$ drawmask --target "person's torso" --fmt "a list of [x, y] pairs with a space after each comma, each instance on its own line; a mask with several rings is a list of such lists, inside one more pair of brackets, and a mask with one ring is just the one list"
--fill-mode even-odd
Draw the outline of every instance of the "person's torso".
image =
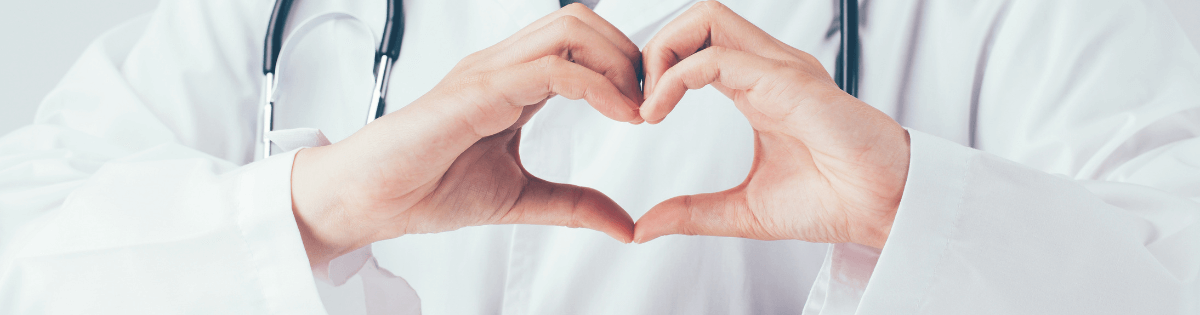
[[[438, 234], [404, 236], [374, 244], [374, 252], [383, 267], [407, 280], [420, 295], [425, 314], [661, 314], [668, 313], [771, 314], [800, 312], [825, 254], [828, 245], [793, 241], [766, 241], [704, 236], [667, 236], [645, 244], [622, 244], [596, 231], [548, 226], [508, 225], [472, 227]], [[544, 179], [594, 188], [610, 196], [636, 220], [656, 203], [678, 195], [720, 191], [738, 185], [748, 173], [753, 152], [753, 131], [731, 101], [712, 88], [690, 91], [662, 124], [636, 126], [607, 119], [583, 102], [554, 97], [523, 129], [520, 153], [526, 169]], [[371, 15], [362, 24], [339, 20], [316, 27], [281, 57], [279, 103], [292, 107], [279, 112], [277, 129], [318, 126], [335, 142], [360, 128], [370, 95], [372, 51], [383, 17]], [[479, 1], [405, 1], [406, 32], [389, 87], [389, 113], [431, 89], [460, 58], [497, 42], [558, 7], [557, 1]], [[910, 95], [912, 70], [904, 67], [911, 49], [918, 2], [872, 2], [864, 3], [863, 66], [860, 97], [893, 117], [904, 114], [898, 108], [922, 96]], [[780, 40], [816, 56], [831, 70], [840, 44], [836, 31], [836, 0], [726, 2], [732, 9]], [[693, 1], [603, 0], [595, 10], [641, 46], [651, 39], [657, 30], [688, 8]], [[966, 144], [969, 86], [923, 97], [939, 99], [901, 117], [947, 138]], [[297, 4], [295, 22], [327, 10]], [[359, 8], [363, 12], [382, 12], [383, 0]], [[964, 73], [945, 73], [939, 77], [951, 81]]]

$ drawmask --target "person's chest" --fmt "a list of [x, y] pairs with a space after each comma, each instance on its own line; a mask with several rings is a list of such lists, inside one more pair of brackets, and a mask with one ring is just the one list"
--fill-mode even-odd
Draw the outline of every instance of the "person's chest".
[[[542, 226], [487, 226], [429, 235], [410, 235], [374, 244], [381, 265], [410, 282], [420, 295], [427, 314], [498, 313], [540, 314], [565, 313], [796, 313], [802, 306], [827, 246], [794, 241], [766, 242], [731, 238], [672, 236], [641, 245], [620, 244], [595, 231]], [[521, 158], [531, 174], [550, 180], [595, 188], [609, 195], [636, 219], [658, 202], [677, 195], [720, 191], [738, 185], [748, 172], [753, 152], [753, 131], [729, 99], [710, 87], [689, 92], [663, 124], [635, 126], [608, 120], [582, 101], [553, 98], [522, 130]], [[383, 18], [360, 24], [342, 20], [314, 28], [307, 39], [300, 39], [283, 70], [300, 79], [288, 81], [281, 74], [280, 101], [294, 113], [280, 118], [280, 127], [318, 127], [336, 142], [361, 127], [370, 97], [372, 50]], [[483, 1], [405, 1], [406, 27], [402, 50], [389, 86], [388, 113], [396, 110], [430, 90], [462, 57], [496, 43], [531, 22], [557, 9], [557, 1]], [[827, 69], [832, 69], [838, 48], [838, 35], [828, 32], [835, 17], [833, 1], [727, 2], [732, 9], [781, 40], [818, 57]], [[888, 64], [902, 61], [905, 14], [863, 30], [865, 44], [863, 98], [889, 114], [895, 113], [903, 68]], [[687, 9], [692, 1], [603, 0], [595, 11], [628, 35], [635, 44], [642, 46], [670, 19]]]

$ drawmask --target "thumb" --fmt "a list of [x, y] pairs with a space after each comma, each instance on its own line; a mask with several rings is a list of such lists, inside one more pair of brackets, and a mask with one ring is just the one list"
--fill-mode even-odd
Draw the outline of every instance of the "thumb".
[[606, 233], [613, 238], [624, 243], [632, 242], [634, 222], [627, 212], [604, 194], [594, 189], [564, 184], [554, 183], [530, 176], [529, 182], [510, 211], [496, 223], [501, 224], [527, 224], [564, 226], [574, 228], [586, 228]]
[[738, 190], [714, 193], [674, 197], [660, 203], [652, 208], [637, 221], [634, 236], [634, 243], [644, 243], [661, 236], [674, 234], [742, 237], [752, 237], [759, 226], [747, 205], [744, 192]]

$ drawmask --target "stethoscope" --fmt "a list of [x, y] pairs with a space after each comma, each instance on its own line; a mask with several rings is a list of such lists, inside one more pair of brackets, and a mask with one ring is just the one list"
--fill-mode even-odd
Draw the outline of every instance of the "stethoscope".
[[[283, 42], [283, 35], [293, 0], [276, 0], [267, 29], [264, 46], [262, 91], [260, 127], [258, 129], [259, 151], [256, 156], [265, 159], [271, 155], [271, 144], [266, 135], [274, 129], [274, 94], [277, 81], [275, 76], [277, 63]], [[386, 103], [386, 92], [393, 65], [400, 51], [404, 28], [403, 4], [396, 0], [388, 0], [387, 15], [380, 43], [376, 51], [375, 57], [373, 94], [368, 109], [365, 122], [369, 123], [384, 114]], [[858, 0], [840, 0], [840, 21], [841, 44], [834, 79], [842, 89], [851, 95], [857, 97], [857, 89], [860, 55], [858, 32]]]
[[[274, 94], [277, 81], [275, 74], [280, 52], [283, 44], [283, 35], [293, 0], [276, 0], [268, 26], [264, 44], [262, 97], [261, 104], [258, 151], [257, 156], [264, 159], [271, 155], [271, 143], [267, 136], [274, 128]], [[381, 41], [376, 51], [374, 67], [374, 84], [371, 101], [365, 121], [368, 124], [385, 113], [387, 88], [392, 68], [400, 50], [404, 30], [403, 9], [402, 4], [397, 0], [388, 0], [386, 20]]]

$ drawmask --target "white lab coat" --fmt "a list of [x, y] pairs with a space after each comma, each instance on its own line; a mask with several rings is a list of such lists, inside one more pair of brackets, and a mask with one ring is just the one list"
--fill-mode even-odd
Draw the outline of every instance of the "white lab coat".
[[[398, 237], [335, 261], [329, 278], [337, 287], [313, 279], [290, 207], [291, 152], [252, 163], [264, 31], [273, 0], [165, 0], [153, 14], [130, 22], [97, 39], [40, 107], [35, 123], [0, 139], [0, 314], [75, 313], [335, 313], [404, 313], [418, 307], [426, 314], [795, 314], [960, 314], [964, 313], [1195, 314], [1200, 310], [1200, 59], [1159, 1], [999, 1], [916, 0], [864, 2], [862, 98], [911, 129], [911, 163], [906, 187], [889, 240], [882, 252], [856, 245], [671, 235], [643, 245], [625, 245], [591, 230], [528, 225], [471, 227], [452, 232]], [[636, 219], [654, 204], [675, 195], [719, 191], [736, 185], [747, 175], [752, 154], [752, 130], [728, 99], [710, 88], [690, 92], [663, 124], [634, 126], [608, 120], [581, 102], [554, 98], [526, 127], [520, 154], [529, 172], [549, 180], [593, 187], [609, 195]], [[370, 91], [372, 49], [382, 25], [383, 1], [297, 1], [292, 26], [329, 12], [345, 12], [290, 40], [280, 64], [277, 129], [318, 128], [336, 142], [360, 127]], [[405, 1], [407, 28], [388, 99], [391, 112], [429, 90], [461, 57], [497, 42], [557, 7], [556, 1], [415, 1]], [[829, 0], [727, 3], [731, 8], [779, 39], [816, 56], [831, 70], [839, 44], [829, 31], [834, 11]], [[691, 1], [603, 0], [595, 10], [641, 46]], [[316, 134], [301, 130], [277, 136], [292, 147], [317, 144]]]

